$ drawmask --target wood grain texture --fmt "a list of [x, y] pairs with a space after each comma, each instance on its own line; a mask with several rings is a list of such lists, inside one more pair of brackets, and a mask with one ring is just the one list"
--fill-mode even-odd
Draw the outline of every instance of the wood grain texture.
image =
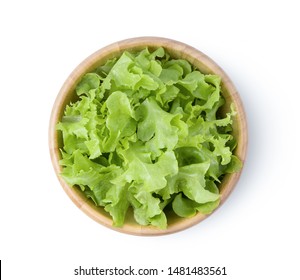
[[[162, 235], [177, 232], [190, 227], [200, 222], [209, 216], [199, 213], [191, 218], [180, 218], [173, 215], [168, 215], [168, 228], [163, 230], [150, 226], [140, 226], [133, 220], [132, 213], [128, 213], [125, 224], [122, 228], [113, 227], [111, 218], [102, 208], [96, 207], [78, 189], [68, 186], [59, 175], [61, 171], [61, 167], [58, 163], [61, 157], [59, 149], [62, 145], [61, 135], [56, 130], [56, 125], [61, 119], [66, 105], [71, 101], [77, 100], [74, 90], [76, 85], [84, 74], [103, 64], [110, 58], [120, 56], [124, 50], [140, 50], [146, 47], [152, 49], [163, 47], [169, 52], [172, 57], [185, 59], [195, 66], [202, 72], [206, 74], [210, 73], [219, 75], [222, 80], [222, 93], [228, 104], [234, 103], [237, 113], [234, 120], [234, 134], [238, 143], [234, 153], [244, 162], [246, 157], [248, 136], [247, 131], [247, 125], [245, 113], [241, 99], [233, 83], [227, 75], [215, 62], [202, 52], [184, 43], [165, 38], [155, 37], [140, 37], [124, 40], [107, 46], [95, 52], [86, 59], [72, 72], [63, 85], [54, 103], [51, 115], [49, 127], [49, 145], [51, 160], [59, 181], [64, 190], [74, 203], [79, 208], [90, 217], [99, 223], [114, 230], [129, 234], [138, 235]], [[219, 207], [223, 204], [234, 188], [240, 176], [242, 171], [237, 173], [226, 175], [220, 186], [221, 198], [221, 202]]]

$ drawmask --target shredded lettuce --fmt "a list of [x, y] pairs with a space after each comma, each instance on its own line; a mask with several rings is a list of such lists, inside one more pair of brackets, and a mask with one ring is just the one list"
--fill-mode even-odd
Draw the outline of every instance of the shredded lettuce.
[[222, 95], [221, 81], [220, 76], [202, 73], [185, 60], [172, 58], [162, 47], [151, 52], [146, 48], [137, 52], [124, 52], [119, 58], [111, 59], [90, 73], [85, 74], [76, 87], [78, 101], [67, 106], [61, 121], [57, 125], [57, 129], [62, 133], [63, 143], [61, 154], [62, 177], [71, 187], [79, 187], [97, 206], [102, 207], [111, 215], [114, 225], [119, 227], [123, 226], [129, 207], [133, 209], [134, 218], [140, 225], [152, 225], [163, 229], [167, 228], [168, 219], [165, 210], [172, 209], [179, 217], [191, 217], [198, 212], [209, 214], [219, 206], [220, 198], [218, 186], [225, 174], [239, 171], [243, 163], [232, 153], [236, 146], [236, 142], [232, 135], [232, 118], [236, 113], [233, 107], [226, 115], [220, 116], [219, 112], [225, 101]]

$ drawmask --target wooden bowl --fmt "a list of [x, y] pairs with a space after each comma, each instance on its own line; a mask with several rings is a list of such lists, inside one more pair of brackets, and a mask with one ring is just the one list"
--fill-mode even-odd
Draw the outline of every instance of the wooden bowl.
[[[245, 114], [242, 103], [237, 91], [232, 82], [225, 72], [213, 61], [207, 56], [198, 50], [190, 46], [180, 42], [169, 39], [156, 37], [141, 37], [124, 40], [114, 43], [99, 50], [94, 53], [87, 58], [72, 72], [63, 85], [54, 103], [51, 116], [49, 130], [49, 146], [52, 163], [60, 183], [64, 190], [74, 203], [78, 207], [86, 214], [97, 222], [112, 229], [125, 233], [136, 235], [162, 235], [177, 232], [190, 227], [204, 220], [209, 215], [204, 215], [200, 213], [191, 218], [183, 218], [173, 215], [168, 216], [168, 228], [164, 230], [159, 229], [152, 226], [142, 226], [137, 224], [133, 218], [132, 213], [128, 213], [124, 226], [120, 228], [112, 226], [112, 220], [109, 215], [104, 209], [97, 207], [76, 188], [70, 186], [58, 175], [62, 171], [59, 161], [61, 157], [59, 149], [62, 145], [62, 141], [61, 136], [56, 129], [56, 125], [61, 119], [66, 105], [72, 101], [76, 100], [75, 87], [85, 73], [92, 71], [97, 67], [105, 63], [108, 59], [119, 56], [125, 50], [139, 50], [146, 47], [153, 48], [163, 47], [169, 52], [172, 57], [185, 59], [198, 68], [201, 72], [206, 74], [210, 73], [219, 75], [222, 79], [222, 83], [223, 95], [227, 104], [234, 103], [237, 113], [234, 122], [233, 133], [238, 142], [237, 147], [234, 152], [244, 163], [246, 154], [247, 144], [247, 127]], [[221, 201], [220, 205], [222, 205], [233, 189], [239, 179], [241, 172], [226, 175], [220, 184]]]

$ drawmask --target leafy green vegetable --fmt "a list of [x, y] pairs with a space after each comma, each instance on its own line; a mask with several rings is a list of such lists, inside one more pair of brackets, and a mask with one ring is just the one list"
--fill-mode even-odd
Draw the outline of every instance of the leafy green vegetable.
[[137, 52], [124, 52], [120, 57], [109, 60], [93, 72], [84, 75], [75, 89], [79, 100], [66, 106], [62, 120], [57, 125], [57, 129], [62, 132], [63, 143], [61, 164], [63, 168], [61, 175], [69, 185], [79, 187], [97, 206], [102, 207], [111, 214], [114, 226], [122, 226], [129, 208], [133, 208], [134, 218], [140, 225], [152, 225], [163, 229], [167, 227], [166, 206], [171, 207], [179, 217], [191, 217], [198, 212], [209, 214], [219, 205], [220, 197], [218, 186], [224, 174], [236, 172], [241, 169], [243, 163], [232, 153], [237, 143], [232, 135], [232, 117], [236, 114], [233, 107], [225, 116], [221, 117], [218, 112], [225, 102], [221, 90], [221, 78], [215, 75], [204, 75], [185, 60], [172, 58], [162, 47], [150, 52], [147, 48]]

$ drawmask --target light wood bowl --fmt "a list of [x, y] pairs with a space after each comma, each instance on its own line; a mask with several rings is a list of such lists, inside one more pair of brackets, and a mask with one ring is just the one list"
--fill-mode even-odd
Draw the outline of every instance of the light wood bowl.
[[[105, 63], [108, 59], [119, 56], [125, 50], [138, 50], [147, 47], [151, 49], [163, 47], [169, 52], [172, 57], [185, 59], [195, 66], [202, 72], [206, 74], [210, 73], [219, 75], [222, 79], [222, 83], [223, 95], [226, 100], [226, 104], [234, 103], [237, 113], [234, 122], [233, 133], [238, 142], [237, 148], [233, 152], [244, 162], [246, 156], [247, 144], [247, 126], [245, 114], [241, 100], [237, 91], [231, 80], [223, 70], [212, 60], [207, 56], [198, 50], [190, 46], [180, 42], [169, 39], [156, 37], [141, 37], [124, 40], [114, 43], [99, 50], [94, 53], [87, 58], [72, 72], [63, 85], [54, 103], [51, 116], [49, 128], [49, 146], [52, 163], [60, 183], [64, 190], [74, 203], [78, 207], [86, 214], [97, 222], [116, 231], [136, 235], [162, 235], [177, 232], [188, 228], [204, 220], [209, 215], [204, 215], [200, 213], [191, 218], [182, 218], [172, 215], [168, 215], [168, 228], [163, 230], [150, 226], [141, 226], [136, 223], [133, 218], [132, 213], [128, 213], [124, 226], [120, 228], [112, 226], [112, 220], [109, 215], [102, 208], [97, 207], [76, 188], [69, 186], [59, 175], [62, 170], [59, 161], [61, 157], [59, 149], [62, 145], [62, 141], [61, 136], [56, 129], [56, 125], [61, 119], [66, 105], [72, 101], [76, 100], [75, 87], [85, 73], [92, 71], [97, 67]], [[231, 193], [237, 182], [241, 173], [241, 172], [226, 175], [222, 181], [220, 186], [221, 200], [220, 207]]]

